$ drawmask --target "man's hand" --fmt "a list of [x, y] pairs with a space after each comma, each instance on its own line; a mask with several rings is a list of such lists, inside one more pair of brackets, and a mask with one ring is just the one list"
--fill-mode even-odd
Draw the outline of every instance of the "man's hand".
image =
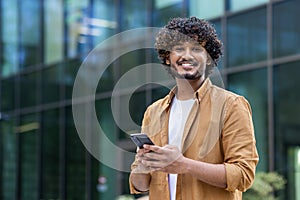
[[178, 148], [179, 147], [168, 145], [161, 147], [153, 145], [144, 145], [144, 150], [145, 152], [141, 158], [141, 163], [152, 171], [162, 171], [168, 173], [174, 174], [178, 174], [185, 173], [185, 167], [183, 166], [184, 162], [184, 157]]
[[142, 161], [142, 160], [144, 156], [144, 154], [148, 153], [151, 150], [143, 149], [139, 149], [138, 147], [136, 157], [137, 162], [137, 166], [132, 171], [132, 173], [147, 174], [151, 172], [150, 168], [143, 164]]
[[[214, 186], [222, 188], [226, 188], [227, 183], [225, 165], [222, 163], [218, 164], [206, 163], [201, 161], [193, 160], [189, 158], [184, 157], [180, 151], [176, 146], [167, 145], [163, 147], [152, 145], [143, 145], [144, 149], [137, 154], [141, 154], [140, 159], [141, 165], [150, 171], [160, 171], [165, 172], [171, 174], [189, 174], [198, 179], [204, 182]], [[143, 188], [147, 188], [150, 180], [149, 176], [147, 176], [148, 179], [144, 181], [146, 183]], [[139, 176], [138, 180], [142, 180]], [[146, 174], [143, 175], [146, 176]]]

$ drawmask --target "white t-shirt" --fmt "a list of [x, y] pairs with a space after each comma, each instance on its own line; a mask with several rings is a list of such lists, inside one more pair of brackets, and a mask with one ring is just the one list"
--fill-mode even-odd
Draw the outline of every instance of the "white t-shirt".
[[[181, 150], [181, 145], [183, 133], [185, 125], [187, 119], [194, 102], [194, 99], [184, 100], [185, 101], [179, 100], [175, 96], [172, 102], [169, 120], [169, 130], [168, 132], [169, 140], [168, 144], [176, 146]], [[176, 192], [177, 174], [169, 174], [169, 180], [170, 198], [171, 200], [175, 200], [176, 198]]]

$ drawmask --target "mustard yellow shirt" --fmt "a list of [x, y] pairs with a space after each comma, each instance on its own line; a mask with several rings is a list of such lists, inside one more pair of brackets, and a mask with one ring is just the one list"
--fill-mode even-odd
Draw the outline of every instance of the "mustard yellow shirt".
[[[182, 152], [185, 157], [204, 162], [219, 164], [224, 163], [226, 171], [227, 188], [223, 189], [207, 184], [188, 174], [178, 174], [176, 194], [176, 200], [242, 200], [242, 192], [246, 191], [251, 185], [254, 179], [256, 166], [259, 160], [256, 145], [250, 105], [244, 97], [238, 95], [213, 85], [207, 78], [200, 88], [195, 92], [194, 97], [196, 100], [192, 108], [186, 123], [182, 140]], [[168, 144], [168, 123], [171, 103], [176, 89], [175, 87], [166, 97], [155, 102], [147, 108], [144, 117], [142, 127], [142, 132], [147, 134], [157, 146], [163, 146]], [[163, 172], [150, 172], [151, 179], [149, 189], [149, 200], [166, 200], [170, 199], [169, 193], [168, 174]], [[134, 187], [130, 180], [130, 189], [131, 193], [140, 193]], [[135, 161], [132, 165], [132, 169], [136, 167]]]

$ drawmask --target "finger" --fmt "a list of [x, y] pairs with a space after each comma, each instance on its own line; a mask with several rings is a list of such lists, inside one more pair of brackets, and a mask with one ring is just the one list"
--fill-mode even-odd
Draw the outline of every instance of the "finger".
[[176, 146], [170, 145], [166, 145], [161, 148], [166, 151], [170, 151], [175, 152], [175, 151], [180, 152], [179, 148]]
[[141, 154], [149, 152], [149, 150], [142, 148], [144, 149], [138, 149], [137, 153], [140, 153]]
[[144, 154], [143, 159], [149, 161], [155, 161], [160, 162], [164, 159], [163, 158], [161, 155], [154, 152], [150, 152], [152, 153], [148, 153]]
[[143, 158], [142, 163], [142, 164], [148, 168], [150, 168], [152, 170], [157, 170], [165, 166], [164, 164], [161, 163], [163, 162], [155, 161], [151, 160], [153, 161], [145, 160]]
[[143, 145], [144, 149], [148, 149], [147, 150], [159, 153], [159, 152], [161, 148], [161, 147], [154, 145], [149, 145], [145, 144]]

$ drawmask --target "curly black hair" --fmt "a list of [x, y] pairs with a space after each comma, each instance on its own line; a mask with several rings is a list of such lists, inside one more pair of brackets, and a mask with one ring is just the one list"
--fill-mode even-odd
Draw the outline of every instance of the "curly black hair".
[[200, 45], [204, 47], [210, 56], [213, 62], [214, 66], [216, 66], [218, 60], [222, 54], [222, 49], [223, 45], [221, 41], [218, 39], [215, 28], [207, 21], [203, 19], [200, 19], [196, 17], [183, 18], [177, 17], [179, 18], [174, 18], [169, 21], [167, 25], [162, 28], [156, 36], [155, 47], [162, 64], [167, 65], [166, 61], [169, 57], [170, 51], [174, 45], [178, 45], [178, 42], [187, 41], [192, 39], [193, 40], [199, 42]]

